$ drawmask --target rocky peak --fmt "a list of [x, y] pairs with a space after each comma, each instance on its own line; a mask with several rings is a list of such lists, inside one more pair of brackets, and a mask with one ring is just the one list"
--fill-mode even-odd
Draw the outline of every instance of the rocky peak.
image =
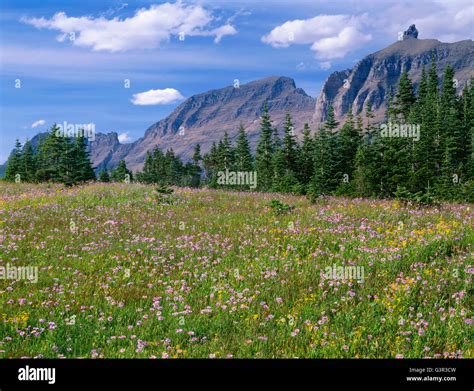
[[333, 106], [336, 117], [342, 124], [344, 117], [352, 107], [352, 115], [364, 115], [364, 108], [367, 103], [371, 105], [376, 123], [385, 120], [388, 96], [396, 93], [400, 77], [403, 72], [407, 71], [416, 89], [420, 80], [423, 66], [428, 69], [434, 55], [437, 66], [438, 77], [442, 78], [445, 67], [449, 65], [455, 70], [455, 77], [458, 81], [458, 93], [474, 73], [474, 43], [471, 39], [452, 43], [443, 43], [433, 39], [417, 39], [418, 32], [413, 24], [405, 33], [405, 39], [394, 43], [386, 48], [367, 56], [356, 64], [354, 68], [344, 72], [335, 72], [329, 76], [316, 102], [315, 114], [313, 118], [315, 126], [325, 121], [329, 104]]
[[408, 38], [413, 38], [417, 39], [418, 35], [418, 31], [416, 28], [415, 24], [412, 24], [403, 34], [403, 40], [410, 39]]

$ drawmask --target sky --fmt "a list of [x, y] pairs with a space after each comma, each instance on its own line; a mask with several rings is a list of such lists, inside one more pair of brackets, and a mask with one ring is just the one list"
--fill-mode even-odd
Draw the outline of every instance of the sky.
[[315, 0], [252, 0], [151, 1], [81, 0], [0, 0], [0, 164], [6, 160], [17, 138], [22, 142], [51, 127], [53, 123], [66, 124], [93, 124], [96, 132], [117, 132], [122, 143], [132, 142], [142, 136], [148, 127], [171, 113], [176, 106], [192, 95], [214, 89], [276, 75], [290, 77], [311, 96], [317, 96], [325, 80], [332, 72], [352, 68], [360, 59], [397, 41], [399, 33], [415, 23], [419, 31], [419, 39], [434, 38], [446, 43], [474, 38], [474, 3], [469, 0], [392, 1], [370, 0], [361, 1]]

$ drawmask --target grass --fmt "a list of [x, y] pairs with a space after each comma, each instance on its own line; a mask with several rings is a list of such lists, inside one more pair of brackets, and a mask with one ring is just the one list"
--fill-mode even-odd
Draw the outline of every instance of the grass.
[[[199, 357], [232, 358], [370, 358], [473, 357], [471, 276], [474, 235], [473, 205], [444, 204], [437, 208], [410, 209], [395, 201], [336, 198], [328, 198], [312, 206], [305, 198], [276, 194], [238, 193], [208, 190], [175, 189], [171, 202], [161, 203], [154, 187], [135, 184], [94, 184], [68, 189], [55, 185], [0, 184], [0, 266], [38, 266], [38, 281], [0, 279], [0, 357], [173, 358]], [[327, 267], [354, 266], [364, 269], [364, 281], [327, 276]], [[292, 207], [284, 213], [273, 213], [272, 199]]]

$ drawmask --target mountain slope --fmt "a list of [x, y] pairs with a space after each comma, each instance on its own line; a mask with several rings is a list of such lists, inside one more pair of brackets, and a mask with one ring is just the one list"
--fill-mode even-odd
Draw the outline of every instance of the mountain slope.
[[293, 79], [285, 77], [270, 77], [241, 85], [238, 89], [231, 86], [192, 96], [180, 105], [167, 117], [148, 128], [143, 137], [125, 148], [119, 148], [111, 154], [108, 163], [113, 166], [117, 164], [120, 159], [125, 159], [127, 166], [134, 170], [141, 169], [148, 150], [158, 147], [163, 150], [171, 148], [179, 155], [185, 159], [190, 159], [194, 147], [197, 143], [201, 144], [203, 154], [209, 150], [213, 141], [219, 141], [226, 130], [232, 140], [236, 135], [241, 122], [244, 126], [253, 146], [258, 138], [259, 119], [265, 102], [267, 102], [269, 112], [272, 117], [274, 126], [279, 127], [283, 121], [286, 111], [291, 110], [294, 119], [295, 129], [300, 129], [307, 122], [311, 121], [314, 110], [315, 100], [309, 96], [301, 89], [296, 87]]
[[432, 54], [435, 59], [439, 76], [441, 77], [445, 67], [450, 64], [454, 69], [459, 92], [474, 73], [474, 43], [471, 39], [454, 43], [445, 43], [432, 39], [417, 39], [418, 33], [415, 27], [411, 26], [405, 33], [404, 39], [395, 43], [384, 49], [365, 57], [353, 69], [334, 73], [329, 76], [317, 100], [313, 122], [320, 123], [326, 119], [328, 104], [332, 103], [337, 118], [341, 119], [347, 112], [352, 104], [352, 111], [355, 116], [364, 111], [364, 107], [368, 101], [372, 106], [377, 121], [383, 120], [387, 104], [387, 98], [390, 91], [394, 94], [400, 77], [404, 70], [408, 71], [409, 76], [416, 87], [420, 79], [423, 64], [428, 70]]

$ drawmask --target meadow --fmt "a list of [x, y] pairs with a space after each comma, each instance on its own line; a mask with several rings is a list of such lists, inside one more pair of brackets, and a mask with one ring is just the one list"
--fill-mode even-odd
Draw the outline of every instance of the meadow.
[[[92, 184], [70, 188], [59, 185], [0, 183], [0, 265], [30, 266], [38, 268], [38, 280], [0, 278], [0, 358], [295, 358], [443, 358], [474, 357], [472, 327], [472, 267], [474, 235], [474, 208], [472, 204], [443, 204], [436, 207], [420, 208], [391, 200], [352, 199], [339, 197], [322, 198], [312, 205], [305, 197], [277, 194], [266, 194], [200, 189], [177, 189], [169, 196], [158, 195], [153, 186], [136, 184]], [[326, 271], [350, 266], [363, 270], [363, 279], [336, 273], [328, 276]], [[294, 207], [287, 210], [270, 207], [273, 199]]]

